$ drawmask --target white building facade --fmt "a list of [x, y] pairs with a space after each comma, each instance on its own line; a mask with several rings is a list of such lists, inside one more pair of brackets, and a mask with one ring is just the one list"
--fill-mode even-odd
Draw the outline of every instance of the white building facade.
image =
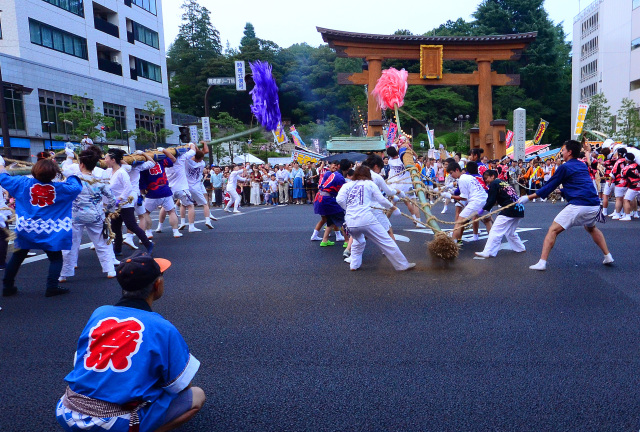
[[572, 77], [572, 129], [575, 124], [578, 103], [588, 103], [595, 94], [604, 92], [614, 115], [620, 107], [623, 98], [630, 98], [640, 105], [640, 0], [596, 0], [575, 16], [573, 30]]
[[[16, 156], [32, 155], [46, 148], [62, 148], [63, 142], [49, 142], [49, 126], [53, 136], [68, 136], [70, 127], [59, 119], [59, 114], [68, 110], [73, 95], [92, 99], [96, 110], [116, 120], [115, 130], [122, 134], [115, 144], [125, 144], [125, 137], [138, 127], [152, 129], [151, 120], [144, 110], [146, 101], [157, 101], [166, 110], [161, 126], [176, 131], [167, 141], [177, 144], [179, 132], [171, 124], [171, 109], [169, 97], [161, 0], [3, 0], [1, 16], [0, 63], [4, 83], [12, 152]], [[129, 139], [131, 146], [135, 144], [134, 139]]]

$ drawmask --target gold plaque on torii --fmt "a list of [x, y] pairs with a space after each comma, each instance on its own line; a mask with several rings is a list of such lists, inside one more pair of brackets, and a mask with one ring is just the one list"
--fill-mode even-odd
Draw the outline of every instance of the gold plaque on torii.
[[443, 45], [420, 45], [420, 77], [423, 79], [442, 79], [443, 75]]

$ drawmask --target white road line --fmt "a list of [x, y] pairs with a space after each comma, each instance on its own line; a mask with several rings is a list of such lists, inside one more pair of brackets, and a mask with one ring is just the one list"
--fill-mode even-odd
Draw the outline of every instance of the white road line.
[[[275, 206], [239, 213], [234, 213], [224, 216], [218, 217], [217, 220], [225, 219], [231, 217], [235, 217], [262, 211], [269, 210], [280, 207], [281, 206]], [[42, 253], [24, 260], [23, 264], [27, 264], [47, 259], [47, 254]], [[86, 249], [90, 247], [91, 243], [87, 243], [80, 246], [80, 250]], [[193, 222], [196, 224], [203, 223], [206, 221], [203, 218], [203, 220]]]

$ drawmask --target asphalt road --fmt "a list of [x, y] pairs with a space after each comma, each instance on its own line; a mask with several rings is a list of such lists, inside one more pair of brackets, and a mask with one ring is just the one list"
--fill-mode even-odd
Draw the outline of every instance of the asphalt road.
[[[165, 295], [153, 308], [175, 324], [203, 366], [193, 382], [204, 389], [209, 399], [200, 414], [181, 431], [638, 431], [640, 427], [640, 387], [639, 382], [640, 298], [637, 280], [640, 222], [609, 222], [601, 227], [616, 261], [613, 267], [602, 266], [602, 255], [582, 228], [560, 235], [545, 272], [530, 271], [527, 266], [537, 262], [546, 229], [563, 204], [528, 203], [520, 234], [529, 251], [520, 255], [506, 249], [493, 259], [481, 260], [472, 258], [485, 242], [465, 243], [459, 259], [449, 265], [433, 261], [426, 253], [425, 241], [433, 237], [404, 219], [393, 220], [396, 232], [411, 239], [398, 244], [417, 270], [397, 274], [374, 246], [367, 246], [361, 271], [350, 272], [338, 246], [323, 248], [308, 239], [317, 219], [310, 206], [248, 208], [243, 215], [232, 216], [217, 210], [215, 228], [174, 240], [167, 231], [156, 236], [156, 255], [174, 262], [165, 277]], [[93, 251], [82, 250], [77, 275], [67, 283], [73, 293], [62, 297], [44, 298], [46, 259], [25, 264], [17, 278], [18, 296], [0, 299], [0, 431], [58, 431], [54, 415], [55, 403], [65, 389], [64, 376], [70, 371], [77, 338], [94, 308], [119, 300], [118, 282], [104, 278]]]

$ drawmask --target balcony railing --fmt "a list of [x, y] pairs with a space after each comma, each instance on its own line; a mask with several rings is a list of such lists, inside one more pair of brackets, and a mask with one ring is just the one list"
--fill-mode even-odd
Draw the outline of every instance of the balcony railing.
[[134, 33], [130, 31], [127, 31], [127, 39], [129, 43], [134, 44], [135, 42], [135, 40]]
[[103, 71], [117, 75], [122, 76], [122, 65], [103, 58], [98, 58], [98, 69]]
[[94, 16], [94, 24], [96, 29], [111, 35], [119, 39], [119, 30], [118, 26], [111, 23], [101, 18]]

